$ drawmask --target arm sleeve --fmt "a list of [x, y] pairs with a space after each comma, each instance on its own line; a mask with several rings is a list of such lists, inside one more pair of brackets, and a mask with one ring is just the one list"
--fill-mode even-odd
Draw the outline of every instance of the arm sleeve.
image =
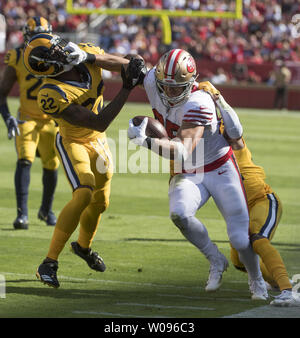
[[217, 105], [220, 110], [224, 124], [224, 127], [228, 136], [233, 139], [238, 139], [242, 137], [243, 133], [243, 128], [238, 117], [238, 116], [234, 110], [225, 100], [221, 94], [216, 102]]

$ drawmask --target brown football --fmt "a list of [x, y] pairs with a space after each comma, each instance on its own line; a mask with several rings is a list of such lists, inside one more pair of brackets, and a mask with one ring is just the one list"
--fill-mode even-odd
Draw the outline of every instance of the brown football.
[[160, 138], [158, 139], [164, 138], [168, 138], [168, 135], [166, 130], [164, 126], [157, 120], [149, 116], [136, 116], [132, 119], [134, 125], [137, 126], [141, 124], [145, 117], [148, 117], [148, 121], [146, 129], [146, 135], [152, 138]]

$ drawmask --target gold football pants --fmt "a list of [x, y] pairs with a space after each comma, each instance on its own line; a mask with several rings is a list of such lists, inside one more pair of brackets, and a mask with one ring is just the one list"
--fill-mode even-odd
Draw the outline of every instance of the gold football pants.
[[59, 165], [59, 160], [55, 152], [55, 136], [58, 130], [53, 120], [36, 120], [32, 119], [19, 122], [18, 126], [20, 131], [20, 135], [16, 137], [16, 148], [18, 160], [27, 160], [33, 164], [36, 154], [36, 150], [38, 150], [42, 162], [43, 168], [50, 170], [56, 170]]
[[[264, 279], [273, 286], [278, 286], [280, 290], [287, 289], [292, 287], [289, 281], [288, 275], [283, 261], [278, 251], [272, 246], [271, 242], [280, 220], [282, 213], [282, 205], [280, 200], [275, 193], [270, 193], [265, 198], [256, 202], [254, 206], [249, 210], [250, 222], [250, 237], [254, 251], [260, 256], [260, 266]], [[231, 260], [235, 267], [240, 270], [245, 271], [244, 265], [240, 262], [237, 251], [231, 247]]]
[[97, 230], [102, 213], [105, 211], [109, 204], [110, 189], [113, 170], [112, 156], [105, 138], [100, 138], [89, 143], [79, 143], [69, 142], [61, 137], [59, 132], [56, 137], [56, 146], [59, 157], [73, 191], [71, 200], [64, 207], [59, 216], [52, 239], [47, 257], [57, 260], [60, 253], [71, 235], [75, 230], [80, 222], [79, 236], [77, 241], [81, 247], [86, 248], [90, 247]]

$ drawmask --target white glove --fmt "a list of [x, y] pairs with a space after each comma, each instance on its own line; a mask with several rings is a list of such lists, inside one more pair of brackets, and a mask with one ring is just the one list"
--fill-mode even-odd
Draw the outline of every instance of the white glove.
[[18, 127], [18, 123], [15, 117], [11, 116], [6, 120], [6, 123], [8, 131], [8, 138], [11, 139], [15, 137], [20, 135], [20, 132]]
[[132, 118], [129, 122], [128, 134], [128, 138], [134, 143], [140, 146], [147, 146], [145, 141], [147, 137], [146, 133], [146, 129], [148, 121], [148, 118], [146, 117], [139, 126], [135, 126], [133, 123]]
[[87, 53], [78, 47], [78, 45], [72, 42], [69, 42], [64, 49], [64, 50], [69, 52], [69, 55], [67, 56], [67, 60], [71, 66], [72, 65], [75, 66], [85, 61], [87, 57]]

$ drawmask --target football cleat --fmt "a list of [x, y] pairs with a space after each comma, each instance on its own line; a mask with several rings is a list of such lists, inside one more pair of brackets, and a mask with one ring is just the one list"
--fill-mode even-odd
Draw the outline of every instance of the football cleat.
[[300, 295], [293, 292], [289, 290], [283, 290], [280, 295], [274, 297], [276, 298], [269, 304], [271, 305], [281, 307], [300, 307]]
[[93, 252], [92, 249], [84, 249], [76, 242], [72, 242], [71, 245], [71, 251], [75, 254], [84, 259], [90, 268], [97, 271], [104, 272], [106, 268], [103, 259], [99, 256], [97, 252]]
[[[159, 60], [155, 69], [155, 79], [159, 95], [164, 105], [168, 107], [173, 107], [179, 104], [183, 104], [187, 100], [191, 93], [194, 82], [196, 78], [196, 66], [194, 58], [186, 51], [181, 49], [173, 49], [165, 53]], [[173, 88], [181, 89], [179, 94], [175, 96], [168, 96], [170, 86]]]
[[13, 223], [14, 229], [18, 230], [19, 229], [28, 229], [29, 222], [28, 220], [28, 216], [24, 215], [21, 215], [17, 216], [17, 217]]
[[60, 285], [57, 278], [58, 262], [56, 261], [50, 261], [46, 259], [43, 262], [38, 268], [37, 273], [36, 271], [36, 276], [42, 283], [46, 284], [51, 287], [58, 288]]
[[268, 293], [264, 279], [261, 276], [260, 278], [254, 279], [249, 279], [248, 281], [249, 287], [251, 294], [251, 299], [254, 300], [266, 300], [268, 297]]
[[206, 292], [212, 292], [216, 291], [220, 288], [222, 281], [222, 276], [223, 274], [227, 269], [229, 265], [228, 261], [225, 256], [221, 253], [218, 253], [217, 257], [212, 259], [210, 262], [209, 278], [208, 279], [205, 289]]
[[48, 226], [55, 226], [57, 221], [55, 214], [50, 210], [47, 215], [41, 208], [38, 213], [38, 219], [45, 221]]

